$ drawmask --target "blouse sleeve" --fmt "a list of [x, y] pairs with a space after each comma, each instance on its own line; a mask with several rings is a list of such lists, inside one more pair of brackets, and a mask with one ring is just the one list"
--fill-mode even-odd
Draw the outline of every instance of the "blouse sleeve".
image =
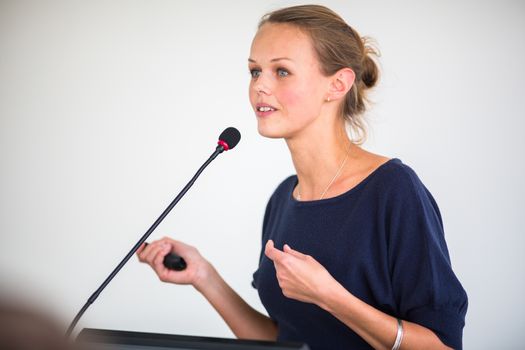
[[455, 349], [462, 349], [462, 335], [468, 303], [466, 292], [453, 272], [445, 240], [440, 212], [434, 199], [412, 170], [405, 166], [393, 182], [397, 185], [392, 189], [387, 208], [387, 224], [389, 235], [388, 260], [393, 291], [400, 318], [423, 326], [430, 329], [440, 338], [443, 343]]

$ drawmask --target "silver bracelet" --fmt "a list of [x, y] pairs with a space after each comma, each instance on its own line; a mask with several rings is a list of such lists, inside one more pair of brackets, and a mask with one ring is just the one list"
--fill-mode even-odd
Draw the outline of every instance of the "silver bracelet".
[[397, 350], [400, 348], [404, 333], [403, 327], [402, 320], [398, 318], [397, 320], [398, 324], [397, 334], [396, 337], [392, 350]]

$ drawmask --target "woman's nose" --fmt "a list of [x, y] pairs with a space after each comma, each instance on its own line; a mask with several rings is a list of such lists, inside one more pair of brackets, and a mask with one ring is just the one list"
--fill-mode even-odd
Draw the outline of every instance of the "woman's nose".
[[271, 93], [271, 88], [269, 87], [268, 80], [264, 78], [263, 74], [261, 74], [253, 85], [254, 90], [259, 94], [263, 94], [270, 95]]
[[258, 95], [259, 94], [271, 95], [270, 89], [265, 85], [261, 84], [259, 84], [254, 87], [254, 88]]

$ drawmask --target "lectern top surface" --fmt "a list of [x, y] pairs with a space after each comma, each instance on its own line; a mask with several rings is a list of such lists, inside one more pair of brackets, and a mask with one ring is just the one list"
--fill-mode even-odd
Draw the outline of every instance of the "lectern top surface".
[[161, 334], [113, 330], [91, 329], [83, 329], [77, 338], [77, 342], [86, 350], [194, 350], [198, 349], [205, 350], [309, 350], [308, 346], [304, 344], [292, 343], [234, 339], [178, 335]]

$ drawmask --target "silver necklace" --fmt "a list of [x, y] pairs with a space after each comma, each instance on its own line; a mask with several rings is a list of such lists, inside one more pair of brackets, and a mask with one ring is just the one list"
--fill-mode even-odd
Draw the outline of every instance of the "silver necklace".
[[[321, 195], [319, 199], [320, 200], [322, 200], [328, 190], [334, 182], [337, 179], [345, 165], [349, 155], [349, 152], [347, 152], [345, 157], [337, 172], [330, 182]], [[300, 189], [298, 185], [297, 190], [297, 200], [301, 201], [301, 198]]]

